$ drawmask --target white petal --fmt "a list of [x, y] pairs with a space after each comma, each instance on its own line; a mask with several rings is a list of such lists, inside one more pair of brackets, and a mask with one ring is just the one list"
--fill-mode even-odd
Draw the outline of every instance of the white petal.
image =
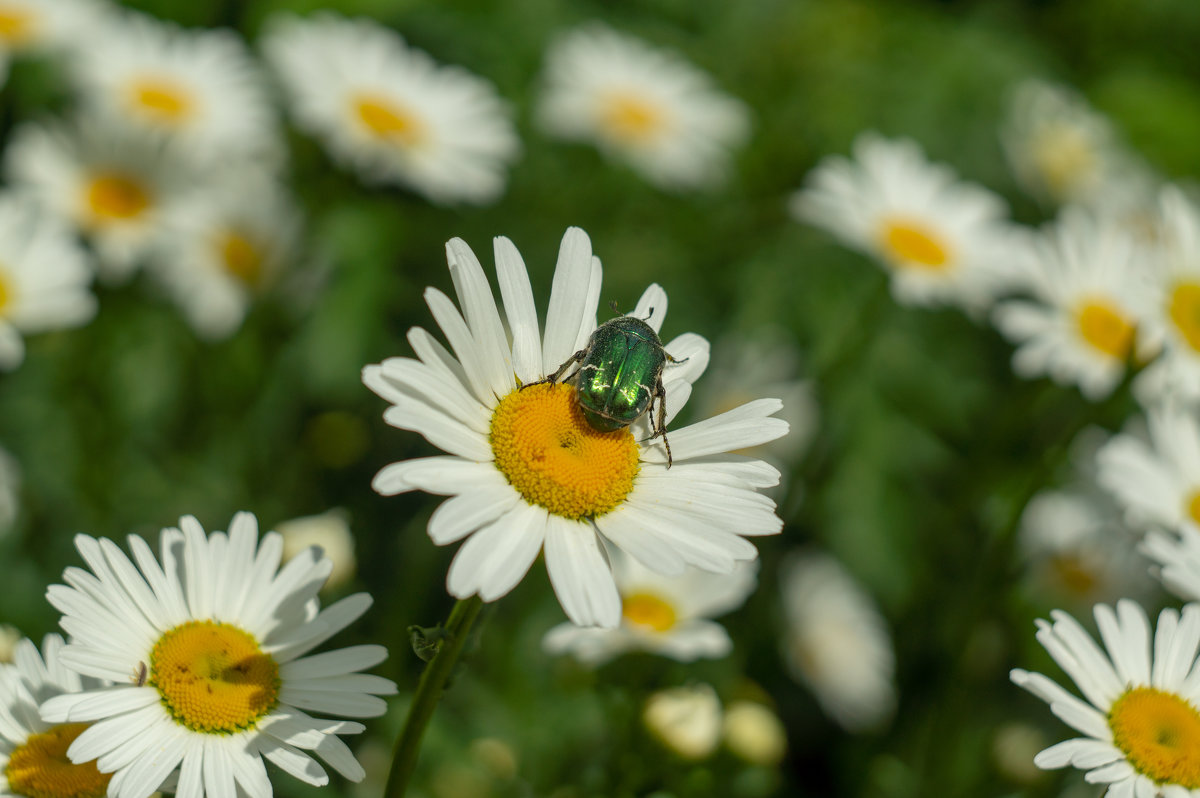
[[482, 480], [490, 482], [499, 474], [492, 465], [452, 456], [435, 456], [401, 461], [384, 467], [373, 480], [372, 487], [381, 495], [394, 495], [414, 490], [418, 490], [441, 495], [455, 495], [473, 489], [476, 483]]
[[314, 786], [323, 786], [329, 783], [328, 775], [318, 762], [295, 748], [266, 737], [261, 737], [256, 743], [263, 755], [283, 770], [294, 777]]
[[546, 531], [545, 548], [546, 566], [551, 582], [566, 614], [576, 625], [615, 628], [620, 620], [621, 602], [610, 567], [602, 551], [595, 530], [587, 523], [566, 521], [552, 516]]
[[576, 338], [584, 319], [595, 312], [595, 304], [587, 306], [592, 272], [590, 240], [585, 232], [578, 228], [568, 228], [561, 243], [548, 308], [542, 354], [543, 367], [549, 372], [555, 370], [577, 350]]
[[436, 508], [429, 521], [428, 534], [436, 545], [445, 545], [466, 536], [511, 510], [521, 502], [521, 498], [509, 484], [479, 486], [473, 491], [448, 499]]
[[544, 376], [542, 356], [542, 342], [534, 299], [525, 264], [513, 243], [507, 237], [496, 237], [494, 241], [494, 251], [499, 284], [512, 339], [512, 355], [513, 369], [517, 378], [524, 384], [535, 382]]
[[493, 601], [508, 593], [525, 575], [542, 547], [548, 516], [545, 508], [519, 503], [517, 507], [476, 532], [463, 544], [452, 563], [447, 576], [447, 590], [459, 599], [478, 593], [484, 601]]

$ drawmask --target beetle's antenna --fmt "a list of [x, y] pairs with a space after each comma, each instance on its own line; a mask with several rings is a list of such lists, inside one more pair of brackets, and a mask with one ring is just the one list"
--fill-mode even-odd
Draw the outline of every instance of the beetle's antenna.
[[651, 306], [648, 311], [647, 315], [643, 321], [649, 321], [653, 316], [655, 311], [655, 307]]
[[615, 299], [611, 299], [609, 303], [610, 308], [615, 314], [620, 314], [618, 303]]

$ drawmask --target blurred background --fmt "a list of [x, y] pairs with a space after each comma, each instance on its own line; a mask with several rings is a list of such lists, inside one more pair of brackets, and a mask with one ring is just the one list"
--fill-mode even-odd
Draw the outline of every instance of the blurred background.
[[[492, 82], [510, 108], [522, 145], [501, 196], [486, 205], [435, 205], [407, 187], [366, 185], [285, 117], [283, 94], [273, 89], [286, 154], [281, 171], [299, 219], [295, 242], [277, 278], [226, 337], [199, 336], [160, 283], [141, 270], [125, 283], [97, 282], [98, 312], [86, 326], [29, 336], [24, 363], [0, 377], [0, 441], [19, 471], [13, 519], [0, 535], [0, 621], [37, 640], [57, 626], [43, 595], [77, 559], [72, 534], [152, 536], [185, 513], [218, 530], [239, 510], [252, 510], [266, 529], [308, 515], [350, 530], [350, 549], [329, 551], [348, 571], [326, 598], [366, 589], [376, 605], [337, 642], [384, 642], [392, 655], [378, 670], [401, 685], [388, 714], [351, 743], [371, 774], [360, 786], [336, 781], [324, 794], [378, 796], [394, 739], [422, 665], [409, 646], [407, 627], [443, 621], [452, 603], [443, 585], [453, 549], [433, 547], [425, 532], [435, 496], [379, 497], [370, 480], [386, 463], [434, 452], [419, 436], [383, 424], [384, 403], [360, 383], [362, 366], [412, 351], [404, 336], [411, 326], [435, 327], [421, 297], [425, 285], [451, 290], [443, 244], [456, 235], [473, 247], [491, 276], [491, 237], [508, 235], [522, 253], [543, 312], [561, 235], [569, 225], [584, 227], [605, 267], [602, 300], [630, 309], [648, 282], [660, 282], [671, 298], [664, 339], [691, 330], [713, 342], [714, 362], [676, 427], [753, 396], [784, 395], [794, 434], [768, 455], [786, 474], [776, 497], [785, 532], [762, 540], [758, 590], [723, 622], [735, 644], [728, 658], [690, 663], [631, 653], [596, 669], [542, 650], [542, 635], [565, 619], [539, 563], [512, 593], [492, 606], [428, 733], [413, 794], [425, 796], [982, 796], [1100, 795], [1075, 772], [1040, 773], [1031, 758], [1069, 731], [1007, 678], [1015, 665], [1062, 677], [1033, 639], [1033, 621], [1058, 606], [1086, 616], [1095, 601], [1138, 595], [1152, 612], [1167, 602], [1135, 560], [1131, 579], [1107, 566], [1137, 558], [1120, 528], [1096, 560], [1070, 550], [1039, 554], [1030, 500], [1063, 490], [1096, 513], [1080, 525], [1118, 526], [1119, 513], [1088, 493], [1087, 438], [1117, 431], [1136, 408], [1126, 386], [1101, 403], [1086, 402], [1075, 389], [1013, 375], [1010, 345], [985, 322], [956, 310], [897, 305], [878, 265], [788, 215], [787, 200], [823, 156], [847, 152], [861, 130], [916, 140], [930, 156], [1005, 197], [1017, 222], [1042, 224], [1055, 210], [1019, 188], [999, 138], [1017, 85], [1030, 78], [1070, 86], [1113, 123], [1125, 145], [1165, 178], [1185, 180], [1200, 170], [1200, 6], [1188, 0], [1025, 2], [919, 2], [915, 0], [660, 0], [638, 3], [347, 0], [336, 10], [376, 20], [444, 64], [456, 64]], [[552, 139], [533, 122], [545, 50], [555, 33], [594, 20], [684, 57], [750, 108], [751, 131], [722, 184], [697, 192], [665, 191], [588, 145]], [[846, 726], [797, 672], [801, 633], [785, 604], [784, 565], [804, 556], [833, 556], [883, 618], [895, 659], [866, 722]], [[747, 700], [783, 722], [785, 749], [771, 720], [746, 721], [753, 743], [723, 740], [683, 753], [642, 719], [648, 696], [662, 689], [710, 684], [724, 712]], [[0, 97], [0, 147], [25, 123], [70, 118], [80, 100], [57, 56], [16, 55]], [[323, 8], [310, 0], [179, 2], [145, 0], [125, 6], [191, 28], [234, 28], [253, 51], [270, 16]], [[279, 795], [316, 792], [272, 770]], [[832, 647], [855, 632], [851, 619], [814, 644]]]

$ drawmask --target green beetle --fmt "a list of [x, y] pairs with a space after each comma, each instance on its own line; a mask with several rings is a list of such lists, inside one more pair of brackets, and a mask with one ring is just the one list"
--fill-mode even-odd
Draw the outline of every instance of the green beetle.
[[[593, 428], [602, 432], [610, 432], [629, 426], [649, 410], [651, 414], [652, 439], [662, 436], [668, 459], [668, 469], [673, 462], [665, 427], [665, 390], [661, 376], [667, 362], [682, 363], [688, 359], [677, 359], [667, 353], [654, 329], [642, 319], [625, 315], [606, 321], [593, 332], [586, 347], [576, 352], [550, 376], [534, 384], [546, 383], [555, 384], [572, 365], [579, 364], [579, 368], [567, 379], [575, 379], [578, 400], [583, 414]], [[657, 414], [653, 411], [657, 400]]]

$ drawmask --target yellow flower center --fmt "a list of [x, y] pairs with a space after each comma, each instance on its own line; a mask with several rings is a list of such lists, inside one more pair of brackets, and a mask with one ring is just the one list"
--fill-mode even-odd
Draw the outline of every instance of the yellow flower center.
[[0, 316], [3, 316], [11, 303], [13, 296], [11, 281], [9, 277], [1, 267], [0, 269]]
[[1179, 334], [1192, 349], [1200, 352], [1200, 284], [1192, 282], [1182, 282], [1177, 284], [1171, 292], [1168, 304], [1168, 313]]
[[34, 37], [38, 22], [38, 16], [27, 8], [7, 6], [0, 6], [0, 39], [10, 46], [16, 46], [24, 44]]
[[1135, 328], [1112, 303], [1102, 299], [1093, 299], [1082, 303], [1075, 314], [1079, 332], [1084, 341], [1098, 351], [1115, 359], [1123, 361], [1127, 359], [1134, 340]]
[[1096, 156], [1089, 138], [1074, 126], [1058, 124], [1043, 130], [1032, 143], [1032, 160], [1040, 177], [1052, 195], [1059, 198], [1068, 195], [1095, 166]]
[[884, 223], [880, 235], [880, 243], [886, 259], [894, 265], [928, 271], [947, 271], [953, 267], [949, 246], [940, 240], [936, 233], [921, 223], [908, 220], [891, 220]]
[[353, 109], [356, 116], [372, 135], [405, 148], [411, 148], [420, 144], [426, 137], [425, 126], [417, 116], [408, 109], [386, 97], [364, 93], [353, 100]]
[[54, 726], [45, 732], [31, 735], [11, 753], [3, 774], [8, 782], [8, 793], [27, 798], [103, 798], [113, 774], [101, 774], [94, 763], [73, 764], [66, 755], [68, 747], [90, 725], [83, 723], [68, 723]]
[[1112, 706], [1108, 714], [1108, 723], [1112, 731], [1114, 744], [1125, 754], [1128, 761], [1138, 772], [1159, 784], [1177, 784], [1190, 789], [1200, 788], [1200, 713], [1189, 703], [1175, 694], [1148, 687], [1138, 687], [1127, 690]]
[[540, 384], [512, 392], [502, 399], [492, 415], [490, 439], [496, 467], [529, 503], [539, 505], [560, 516], [576, 520], [604, 515], [619, 506], [632, 489], [639, 467], [639, 448], [629, 428], [601, 433], [590, 426], [579, 407], [573, 386], [565, 384]]
[[259, 247], [248, 237], [235, 230], [228, 230], [218, 236], [217, 241], [221, 262], [228, 273], [249, 287], [257, 286], [262, 278], [263, 254]]
[[137, 217], [147, 210], [151, 202], [151, 196], [146, 187], [133, 176], [115, 172], [106, 172], [95, 175], [87, 185], [86, 196], [88, 206], [94, 217], [99, 221], [127, 221]]
[[278, 666], [273, 658], [262, 651], [253, 636], [231, 625], [213, 621], [190, 621], [166, 632], [152, 649], [149, 684], [157, 688], [167, 709], [176, 721], [192, 731], [214, 733], [231, 733], [251, 728], [276, 705], [280, 686]]
[[178, 123], [190, 117], [195, 109], [194, 99], [185, 87], [174, 81], [156, 77], [149, 77], [134, 81], [129, 87], [129, 97], [135, 109], [145, 113], [159, 122]]
[[666, 124], [666, 116], [660, 109], [643, 98], [630, 93], [615, 92], [604, 101], [600, 116], [601, 124], [613, 138], [630, 143], [644, 142], [659, 135]]
[[1051, 572], [1058, 584], [1069, 593], [1076, 596], [1085, 597], [1091, 594], [1097, 587], [1100, 580], [1095, 568], [1085, 561], [1078, 554], [1057, 554], [1049, 562]]
[[649, 592], [641, 591], [622, 597], [622, 613], [625, 619], [632, 624], [659, 632], [667, 632], [675, 626], [677, 619], [676, 611], [673, 606], [659, 596]]
[[1200, 487], [1191, 493], [1187, 501], [1186, 510], [1189, 517], [1198, 524], [1200, 524]]

